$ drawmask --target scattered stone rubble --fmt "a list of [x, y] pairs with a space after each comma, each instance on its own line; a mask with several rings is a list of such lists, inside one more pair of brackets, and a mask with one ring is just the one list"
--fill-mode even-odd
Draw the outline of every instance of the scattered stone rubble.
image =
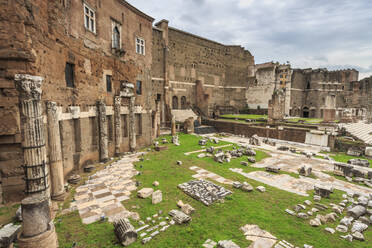
[[183, 200], [179, 200], [177, 203], [177, 206], [181, 208], [181, 211], [187, 215], [191, 215], [195, 210], [190, 204], [186, 204], [181, 201]]
[[319, 185], [314, 185], [315, 194], [322, 197], [323, 198], [330, 198], [330, 194], [333, 193], [333, 188], [328, 186], [317, 184]]
[[252, 136], [249, 140], [249, 144], [257, 146], [260, 146], [261, 145], [261, 141], [258, 135], [257, 136], [256, 134]]
[[[372, 223], [372, 194], [366, 195], [356, 195], [352, 193], [343, 194], [343, 200], [337, 204], [330, 203], [329, 206], [318, 203], [314, 203], [314, 206], [311, 210], [306, 212], [306, 206], [301, 204], [294, 205], [294, 211], [287, 209], [284, 211], [293, 216], [304, 219], [314, 215], [316, 217], [309, 220], [309, 224], [314, 227], [318, 227], [330, 223], [336, 223], [336, 228], [325, 227], [325, 231], [330, 234], [341, 233], [340, 237], [351, 242], [354, 240], [363, 241], [365, 240], [363, 233], [367, 230]], [[313, 204], [308, 200], [304, 202], [309, 208]], [[324, 214], [316, 213], [322, 211], [326, 212]], [[331, 208], [332, 212], [330, 213], [327, 211]], [[346, 216], [342, 218], [340, 217], [346, 213]]]
[[240, 248], [240, 246], [239, 246], [232, 241], [230, 240], [222, 240], [224, 241], [219, 241], [217, 245], [217, 248]]
[[200, 201], [207, 206], [211, 205], [212, 204], [216, 201], [222, 199], [223, 199], [228, 195], [232, 194], [232, 192], [226, 189], [211, 182], [204, 180], [193, 180], [186, 183], [180, 184], [179, 183], [178, 188], [188, 195], [197, 200]]
[[190, 222], [191, 221], [191, 217], [183, 212], [175, 209], [169, 212], [169, 214], [177, 224], [181, 224]]
[[353, 165], [361, 166], [364, 167], [368, 167], [366, 168], [370, 167], [370, 164], [368, 160], [362, 159], [351, 159], [346, 163]]
[[158, 190], [152, 193], [152, 204], [157, 204], [161, 202], [162, 202], [162, 191]]
[[155, 189], [149, 188], [143, 188], [137, 192], [137, 196], [140, 198], [147, 198], [149, 197], [153, 194], [154, 190]]
[[312, 168], [310, 166], [304, 165], [305, 166], [301, 166], [298, 171], [301, 176], [305, 176], [306, 177], [310, 176], [312, 172]]

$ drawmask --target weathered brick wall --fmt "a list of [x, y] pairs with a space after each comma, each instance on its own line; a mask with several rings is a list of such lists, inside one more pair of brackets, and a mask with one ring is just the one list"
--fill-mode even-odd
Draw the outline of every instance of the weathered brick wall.
[[[161, 21], [154, 30], [154, 35], [153, 40], [154, 46], [154, 60], [153, 65], [154, 75], [158, 75], [162, 78], [167, 77], [165, 80], [169, 85], [169, 90], [168, 97], [170, 106], [181, 108], [181, 98], [185, 97], [187, 106], [198, 105], [197, 99], [201, 99], [198, 95], [200, 91], [196, 92], [196, 81], [199, 80], [203, 86], [203, 94], [209, 95], [203, 99], [209, 99], [207, 104], [210, 114], [216, 106], [232, 106], [241, 109], [246, 106], [246, 96], [245, 91], [248, 85], [248, 80], [254, 73], [254, 58], [250, 53], [239, 46], [227, 46], [183, 31], [168, 27], [167, 21]], [[162, 51], [165, 47], [167, 44], [167, 58], [164, 58]], [[179, 104], [172, 104], [172, 99], [178, 103]], [[162, 72], [165, 67], [166, 73]], [[166, 75], [161, 77], [163, 73]]]
[[[98, 160], [98, 138], [96, 139], [98, 123], [93, 110], [93, 116], [85, 117], [89, 109], [95, 108], [97, 100], [103, 99], [107, 106], [112, 108], [114, 96], [119, 94], [121, 81], [125, 80], [135, 84], [137, 80], [142, 80], [142, 94], [136, 96], [135, 105], [142, 106], [142, 135], [137, 137], [137, 147], [150, 144], [153, 136], [152, 123], [152, 113], [155, 109], [155, 97], [152, 93], [151, 71], [152, 59], [152, 18], [145, 15], [123, 1], [113, 0], [97, 1], [93, 0], [79, 1], [69, 1], [22, 0], [18, 1], [0, 1], [0, 8], [0, 77], [0, 139], [0, 170], [5, 201], [9, 201], [21, 198], [24, 185], [23, 179], [21, 140], [18, 104], [18, 95], [14, 85], [14, 74], [30, 74], [44, 77], [42, 101], [54, 101], [61, 107], [62, 115], [70, 113], [69, 106], [79, 106], [82, 117], [74, 120], [69, 118], [60, 121], [61, 136], [64, 170], [66, 175], [88, 163]], [[113, 20], [121, 24], [121, 45], [126, 54], [118, 56], [111, 49]], [[96, 34], [85, 29], [83, 1], [87, 3], [96, 13]], [[74, 88], [66, 87], [65, 74], [66, 62], [74, 64]], [[136, 54], [135, 43], [136, 36], [145, 40], [145, 55]], [[112, 92], [106, 91], [106, 75], [112, 75]], [[129, 137], [123, 137], [121, 151], [129, 151]], [[114, 156], [114, 140], [109, 140], [109, 155]], [[123, 107], [128, 106], [128, 102], [123, 101]]]
[[236, 123], [232, 122], [222, 121], [209, 120], [208, 125], [214, 126], [218, 132], [223, 132], [250, 137], [256, 134], [261, 137], [265, 137], [284, 140], [302, 143], [305, 143], [307, 129], [295, 128], [284, 128], [284, 130], [279, 130], [276, 128], [268, 128], [260, 126], [253, 125], [241, 123]]
[[353, 87], [353, 82], [358, 80], [358, 72], [355, 70], [349, 70], [329, 71], [325, 69], [318, 69], [314, 70], [310, 69], [297, 69], [293, 72], [291, 84], [291, 116], [304, 116], [304, 108], [307, 108], [309, 113], [309, 117], [319, 118], [323, 118], [324, 110], [333, 107], [331, 106], [327, 106], [327, 97], [334, 95], [336, 98], [336, 108], [341, 110], [344, 108], [353, 108], [360, 109], [364, 107], [359, 102], [364, 96], [358, 92], [351, 90]]

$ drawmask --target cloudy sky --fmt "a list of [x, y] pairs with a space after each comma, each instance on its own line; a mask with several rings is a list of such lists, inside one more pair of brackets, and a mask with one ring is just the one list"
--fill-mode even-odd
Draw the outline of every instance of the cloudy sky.
[[372, 75], [372, 0], [128, 0], [131, 4], [153, 17], [158, 21], [162, 19], [169, 19], [169, 25], [225, 44], [242, 45], [254, 55], [256, 63], [261, 63], [269, 61], [278, 61], [282, 63], [289, 61], [296, 68], [327, 68], [331, 70], [346, 68], [354, 68], [360, 71], [359, 79]]

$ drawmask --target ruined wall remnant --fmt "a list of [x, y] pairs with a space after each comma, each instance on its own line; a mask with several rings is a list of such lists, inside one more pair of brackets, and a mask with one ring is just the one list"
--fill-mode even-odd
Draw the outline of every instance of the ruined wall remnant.
[[[168, 21], [163, 20], [156, 24], [153, 30], [153, 40], [154, 44], [153, 55], [153, 81], [160, 85], [164, 81], [164, 109], [168, 110], [184, 106], [191, 107], [196, 106], [202, 110], [207, 115], [212, 115], [212, 112], [219, 106], [227, 106], [233, 109], [243, 109], [246, 105], [246, 91], [249, 78], [253, 76], [254, 58], [251, 53], [240, 46], [228, 46], [168, 26]], [[172, 105], [172, 101], [173, 97], [177, 97], [181, 103], [185, 104]], [[170, 115], [168, 115], [166, 120], [170, 121]], [[203, 85], [202, 89], [198, 86]]]
[[282, 89], [276, 89], [273, 94], [272, 98], [269, 102], [268, 107], [268, 122], [271, 123], [275, 123], [275, 122], [284, 120], [285, 114], [285, 97], [286, 99], [285, 91]]

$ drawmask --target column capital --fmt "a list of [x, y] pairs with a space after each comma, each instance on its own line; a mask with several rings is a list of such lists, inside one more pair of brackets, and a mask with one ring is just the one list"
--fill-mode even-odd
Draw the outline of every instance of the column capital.
[[16, 87], [20, 94], [20, 97], [24, 100], [40, 100], [41, 98], [42, 90], [41, 88], [44, 78], [39, 76], [34, 76], [26, 74], [16, 74], [15, 77], [15, 83]]
[[57, 104], [56, 102], [48, 101], [47, 100], [46, 106], [48, 111], [55, 113], [57, 113], [57, 108], [58, 110], [57, 105]]

